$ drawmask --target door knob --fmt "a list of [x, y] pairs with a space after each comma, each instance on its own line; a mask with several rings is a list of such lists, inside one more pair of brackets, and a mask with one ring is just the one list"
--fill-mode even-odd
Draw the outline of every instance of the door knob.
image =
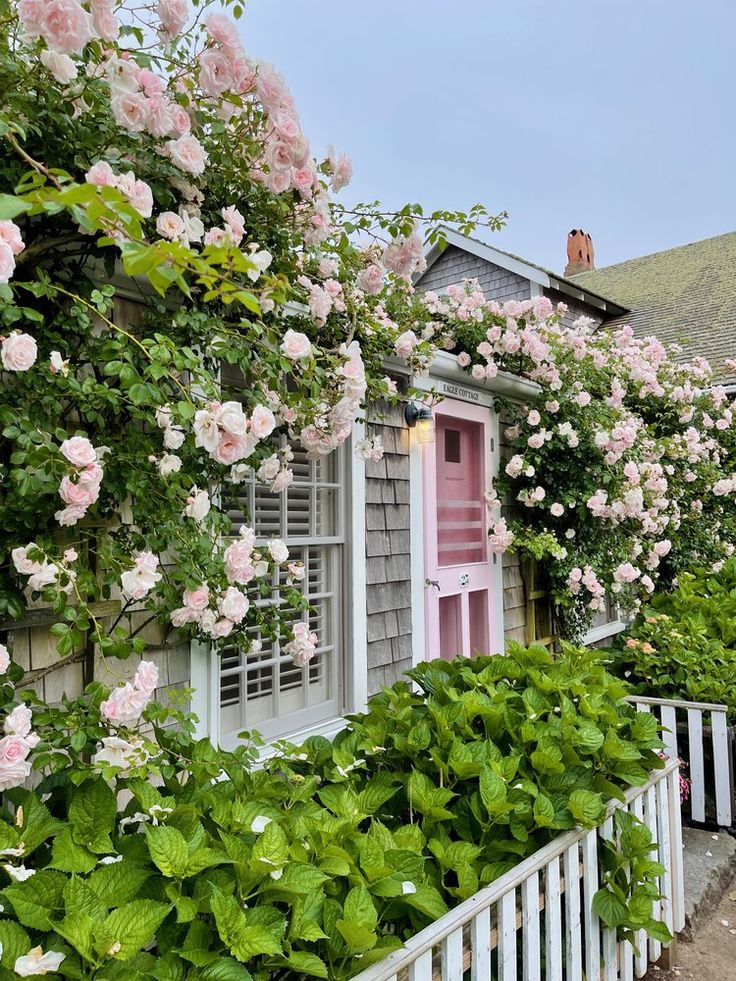
[[439, 591], [441, 587], [439, 582], [435, 580], [425, 579], [425, 587], [431, 586], [436, 587]]

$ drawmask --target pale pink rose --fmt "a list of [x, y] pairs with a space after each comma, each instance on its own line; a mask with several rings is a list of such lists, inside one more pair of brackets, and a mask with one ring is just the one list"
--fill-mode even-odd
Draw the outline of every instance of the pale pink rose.
[[[5, 369], [9, 371], [27, 371], [34, 365], [37, 357], [37, 344], [33, 337], [27, 334], [13, 331], [8, 337], [4, 338], [0, 346], [0, 358]], [[0, 246], [9, 247], [0, 241]], [[0, 258], [2, 253], [0, 250]]]
[[42, 9], [42, 17], [37, 29], [46, 42], [49, 48], [63, 54], [81, 53], [86, 44], [94, 37], [92, 19], [76, 0], [47, 0]]
[[179, 132], [174, 123], [174, 115], [172, 110], [174, 103], [165, 98], [154, 96], [146, 99], [148, 117], [146, 130], [154, 136], [162, 137], [171, 135]]
[[376, 295], [382, 291], [384, 283], [384, 272], [381, 266], [374, 263], [369, 266], [360, 273], [357, 280], [357, 285], [362, 291], [368, 295]]
[[22, 237], [20, 228], [12, 220], [0, 220], [0, 241], [5, 242], [10, 248], [14, 256], [18, 255], [24, 250], [25, 246]]
[[398, 336], [394, 344], [395, 353], [400, 357], [408, 357], [419, 342], [415, 333], [411, 330], [407, 330]]
[[77, 505], [70, 505], [54, 513], [55, 519], [61, 527], [69, 527], [74, 525], [86, 515], [87, 509], [85, 506]]
[[165, 88], [165, 83], [163, 79], [148, 68], [142, 68], [137, 72], [136, 79], [138, 84], [149, 98], [162, 95]]
[[287, 547], [283, 541], [279, 539], [274, 539], [268, 542], [268, 550], [274, 561], [281, 564], [287, 561], [289, 556], [289, 552]]
[[286, 467], [285, 469], [280, 470], [273, 480], [270, 486], [271, 493], [281, 493], [294, 481], [294, 472]]
[[240, 435], [236, 435], [226, 431], [221, 431], [217, 447], [213, 454], [213, 458], [218, 462], [224, 465], [231, 465], [245, 458], [249, 455], [250, 448], [246, 437]]
[[149, 110], [146, 98], [140, 93], [122, 92], [111, 99], [111, 106], [114, 117], [119, 125], [130, 132], [143, 132], [147, 127], [149, 119]]
[[234, 244], [239, 246], [245, 232], [245, 225], [243, 216], [234, 205], [222, 209], [221, 213], [227, 229]]
[[156, 7], [156, 12], [161, 22], [163, 32], [171, 38], [181, 32], [186, 23], [188, 15], [188, 5], [185, 0], [158, 0]]
[[78, 554], [75, 548], [69, 548], [64, 551], [63, 556], [64, 561], [68, 563], [72, 563], [78, 560]]
[[337, 193], [351, 182], [353, 174], [353, 169], [351, 161], [349, 157], [343, 154], [338, 157], [331, 153], [329, 160], [331, 171], [331, 180], [332, 190]]
[[252, 562], [252, 544], [246, 540], [236, 540], [225, 549], [223, 557], [224, 557], [227, 578], [230, 583], [246, 584], [254, 578], [255, 572]]
[[100, 707], [101, 714], [110, 723], [120, 725], [130, 725], [136, 723], [150, 700], [150, 693], [136, 689], [132, 683], [128, 682], [122, 686], [114, 689], [107, 700], [103, 701]]
[[109, 163], [105, 161], [97, 161], [89, 170], [85, 176], [86, 182], [100, 186], [115, 186], [117, 182], [117, 178]]
[[205, 19], [206, 28], [213, 39], [227, 48], [240, 48], [240, 42], [236, 25], [232, 19], [221, 13], [210, 13]]
[[166, 149], [173, 163], [181, 169], [195, 175], [201, 175], [204, 171], [207, 160], [207, 155], [198, 140], [192, 134], [186, 134], [175, 140], [171, 140], [166, 143]]
[[135, 674], [133, 681], [134, 686], [138, 689], [143, 692], [153, 693], [158, 683], [159, 675], [159, 671], [157, 667], [153, 662], [147, 661], [141, 661]]
[[14, 964], [14, 971], [17, 976], [26, 977], [56, 973], [67, 955], [54, 951], [44, 952], [42, 946], [35, 946], [27, 954], [17, 957]]
[[59, 489], [59, 494], [65, 504], [82, 507], [86, 509], [94, 503], [98, 496], [98, 492], [95, 487], [88, 482], [83, 482], [75, 483], [67, 474], [62, 479]]
[[4, 723], [4, 732], [8, 735], [16, 736], [25, 739], [30, 735], [32, 727], [32, 711], [26, 704], [21, 704], [14, 707], [12, 711], [7, 716]]
[[276, 425], [275, 417], [272, 411], [266, 406], [258, 405], [254, 409], [251, 415], [250, 422], [250, 431], [256, 439], [260, 440], [269, 436], [273, 431]]
[[97, 452], [89, 439], [81, 436], [73, 436], [63, 441], [60, 447], [60, 451], [73, 466], [80, 468], [85, 468], [97, 462]]
[[4, 644], [0, 644], [0, 674], [4, 675], [7, 671], [10, 664], [10, 657], [8, 649]]
[[220, 639], [229, 636], [234, 628], [233, 622], [226, 618], [222, 618], [210, 625], [201, 624], [202, 629], [207, 632], [212, 639]]
[[132, 768], [144, 765], [148, 760], [149, 754], [143, 745], [126, 740], [119, 737], [110, 736], [102, 739], [98, 749], [92, 758], [92, 764], [97, 767], [106, 766], [115, 767], [125, 772]]
[[163, 478], [181, 470], [182, 464], [181, 458], [174, 454], [164, 454], [158, 462], [156, 467]]
[[120, 25], [114, 13], [114, 3], [110, 0], [90, 0], [90, 9], [92, 17], [94, 29], [99, 37], [112, 42], [118, 38], [120, 31]]
[[190, 492], [184, 512], [187, 517], [191, 517], [198, 521], [202, 521], [207, 515], [211, 508], [211, 502], [208, 494], [206, 490], [198, 490], [195, 486]]
[[27, 759], [30, 748], [26, 740], [16, 735], [8, 735], [0, 739], [0, 792], [21, 785], [29, 778], [31, 771], [31, 765]]
[[184, 605], [189, 608], [196, 611], [202, 611], [208, 607], [209, 601], [209, 588], [206, 584], [202, 584], [194, 589], [185, 590], [182, 597]]
[[20, 574], [29, 576], [38, 573], [42, 567], [42, 563], [38, 561], [28, 559], [27, 554], [29, 550], [37, 547], [35, 542], [30, 542], [27, 546], [14, 548], [11, 553], [12, 560], [17, 572]]
[[208, 230], [204, 237], [204, 246], [224, 247], [231, 243], [231, 238], [228, 231], [219, 227], [213, 227]]
[[201, 615], [187, 607], [181, 607], [172, 611], [170, 619], [173, 626], [179, 628], [191, 623], [197, 623]]
[[305, 197], [311, 194], [314, 185], [316, 180], [316, 173], [308, 166], [293, 169], [291, 174], [292, 184], [295, 189], [299, 191], [301, 195]]
[[250, 606], [250, 602], [248, 598], [244, 593], [230, 585], [226, 590], [218, 602], [218, 606], [222, 616], [236, 623], [241, 623], [248, 611]]
[[205, 94], [213, 98], [217, 98], [225, 92], [233, 89], [234, 79], [230, 60], [224, 51], [214, 48], [208, 48], [199, 57], [200, 72], [199, 77], [200, 85]]
[[50, 360], [49, 369], [52, 374], [60, 374], [65, 377], [69, 375], [69, 361], [64, 359], [59, 351], [52, 351], [50, 355]]
[[121, 584], [124, 595], [129, 598], [135, 600], [143, 599], [155, 586], [162, 579], [162, 574], [158, 571], [159, 559], [154, 553], [147, 551], [137, 553], [135, 557], [135, 564], [133, 568], [125, 571], [121, 576]]
[[551, 514], [556, 517], [562, 516], [565, 512], [564, 506], [557, 502], [556, 502], [551, 505], [550, 510]]
[[69, 55], [59, 53], [51, 49], [47, 48], [42, 51], [40, 55], [40, 59], [42, 63], [53, 77], [61, 84], [66, 84], [73, 80], [77, 77], [77, 69], [75, 64]]
[[16, 267], [15, 257], [11, 248], [6, 242], [0, 240], [0, 285], [6, 285], [12, 277]]
[[181, 447], [185, 440], [185, 435], [183, 431], [177, 427], [172, 426], [166, 430], [163, 437], [164, 446], [168, 449], [177, 449]]
[[129, 197], [130, 202], [142, 217], [151, 217], [153, 208], [153, 197], [151, 189], [146, 183], [140, 180], [136, 180], [133, 189], [132, 193]]
[[247, 425], [247, 421], [241, 403], [234, 401], [227, 401], [216, 407], [213, 412], [214, 420], [218, 427], [233, 435], [242, 436], [246, 435]]
[[184, 223], [182, 219], [178, 214], [168, 211], [160, 214], [157, 218], [156, 227], [158, 234], [164, 238], [172, 240], [180, 237], [184, 232]]
[[312, 357], [312, 346], [308, 337], [303, 333], [288, 329], [285, 334], [281, 346], [281, 350], [288, 359], [295, 360]]

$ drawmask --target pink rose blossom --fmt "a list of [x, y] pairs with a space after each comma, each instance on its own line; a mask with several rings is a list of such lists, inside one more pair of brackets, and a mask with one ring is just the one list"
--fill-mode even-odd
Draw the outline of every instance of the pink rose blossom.
[[120, 31], [120, 25], [114, 13], [114, 3], [110, 0], [90, 0], [90, 7], [94, 29], [98, 36], [109, 41], [113, 41], [118, 38]]
[[138, 722], [151, 697], [151, 692], [139, 690], [130, 681], [121, 686], [113, 690], [108, 699], [101, 703], [100, 710], [103, 717], [110, 723], [114, 725], [132, 725]]
[[149, 119], [149, 110], [147, 100], [141, 93], [133, 92], [123, 92], [111, 99], [111, 108], [116, 121], [122, 128], [134, 133], [143, 132], [147, 127]]
[[295, 361], [301, 359], [312, 357], [312, 346], [308, 337], [303, 333], [288, 329], [285, 334], [281, 346], [281, 350], [287, 358]]
[[0, 792], [19, 786], [27, 780], [31, 772], [31, 766], [27, 759], [30, 748], [27, 740], [15, 735], [7, 735], [0, 740]]
[[199, 57], [200, 72], [199, 79], [200, 85], [205, 94], [213, 98], [217, 98], [234, 87], [234, 79], [232, 70], [231, 61], [224, 51], [214, 48], [207, 48]]
[[185, 590], [182, 597], [184, 605], [190, 609], [196, 611], [203, 611], [209, 604], [209, 588], [205, 583], [193, 589]]
[[[35, 364], [37, 357], [37, 345], [35, 340], [28, 334], [13, 331], [9, 336], [3, 339], [0, 345], [0, 359], [5, 370], [17, 372], [27, 371]], [[2, 267], [2, 248], [9, 250], [7, 243], [0, 242], [0, 270]], [[2, 275], [0, 271], [0, 283], [2, 281]]]
[[248, 598], [244, 593], [230, 585], [217, 603], [222, 616], [236, 623], [241, 623], [248, 611], [250, 606], [250, 602]]
[[100, 186], [116, 186], [117, 178], [109, 163], [105, 161], [99, 161], [93, 165], [85, 175], [86, 182]]
[[60, 451], [72, 465], [78, 468], [82, 468], [87, 467], [97, 462], [98, 457], [97, 452], [89, 439], [81, 436], [73, 436], [63, 441], [60, 447]]
[[226, 548], [223, 555], [228, 582], [238, 584], [246, 584], [254, 578], [255, 572], [252, 560], [252, 545], [244, 540], [237, 540]]
[[259, 440], [264, 439], [272, 433], [276, 425], [275, 417], [272, 411], [265, 406], [259, 405], [254, 408], [251, 415], [250, 422], [250, 431], [255, 438]]
[[0, 675], [4, 675], [8, 670], [10, 663], [10, 657], [8, 649], [4, 644], [0, 644]]
[[25, 739], [30, 735], [32, 727], [32, 713], [30, 708], [25, 703], [14, 707], [5, 720], [4, 725], [4, 732], [8, 735], [13, 735]]
[[382, 291], [384, 283], [384, 271], [380, 265], [373, 263], [360, 273], [357, 280], [357, 285], [366, 295], [376, 295]]
[[[33, 36], [41, 35], [46, 42], [48, 47], [62, 54], [80, 53], [88, 42], [94, 37], [92, 19], [76, 0], [48, 0], [42, 5], [40, 21], [34, 24], [24, 21], [24, 25]], [[30, 8], [21, 8], [21, 19], [24, 20], [24, 10]]]
[[158, 668], [153, 662], [147, 661], [141, 661], [136, 671], [133, 681], [134, 687], [143, 692], [152, 694], [158, 684], [159, 674]]
[[207, 160], [207, 155], [198, 140], [192, 134], [185, 134], [177, 139], [168, 141], [166, 145], [166, 149], [173, 163], [182, 170], [197, 176], [201, 175], [204, 171]]
[[0, 285], [4, 285], [8, 283], [12, 277], [14, 273], [16, 265], [15, 261], [15, 257], [11, 248], [6, 242], [0, 240]]
[[66, 84], [77, 78], [77, 68], [74, 62], [70, 56], [66, 54], [62, 54], [46, 47], [40, 54], [40, 59], [42, 63], [53, 77], [61, 84]]
[[232, 19], [221, 13], [210, 13], [205, 19], [205, 25], [209, 33], [214, 40], [227, 48], [231, 48], [236, 49], [240, 47], [240, 42], [236, 24]]
[[168, 211], [158, 215], [156, 223], [156, 228], [159, 235], [164, 238], [171, 240], [180, 238], [184, 233], [184, 223], [182, 219], [178, 214]]
[[171, 38], [180, 33], [183, 29], [186, 23], [188, 15], [188, 5], [185, 0], [158, 0], [156, 7], [156, 12], [161, 22], [162, 30], [164, 34]]

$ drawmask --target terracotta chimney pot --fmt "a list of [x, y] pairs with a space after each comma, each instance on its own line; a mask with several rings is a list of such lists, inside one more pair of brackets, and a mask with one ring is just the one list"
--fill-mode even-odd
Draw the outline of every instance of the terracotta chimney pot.
[[579, 273], [595, 269], [595, 259], [593, 243], [590, 235], [581, 229], [574, 229], [569, 232], [567, 239], [567, 256], [568, 260], [564, 273], [565, 277], [573, 276]]

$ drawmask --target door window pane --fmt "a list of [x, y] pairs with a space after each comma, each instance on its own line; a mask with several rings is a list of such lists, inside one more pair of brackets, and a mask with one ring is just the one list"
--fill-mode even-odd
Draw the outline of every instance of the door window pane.
[[461, 602], [460, 595], [442, 597], [439, 601], [440, 636], [440, 654], [442, 658], [450, 659], [462, 653]]
[[440, 414], [437, 423], [437, 457], [436, 472], [438, 565], [442, 567], [482, 562], [487, 560], [487, 540], [483, 494], [485, 483], [485, 459], [483, 439], [484, 427], [479, 423], [466, 420], [449, 418]]

